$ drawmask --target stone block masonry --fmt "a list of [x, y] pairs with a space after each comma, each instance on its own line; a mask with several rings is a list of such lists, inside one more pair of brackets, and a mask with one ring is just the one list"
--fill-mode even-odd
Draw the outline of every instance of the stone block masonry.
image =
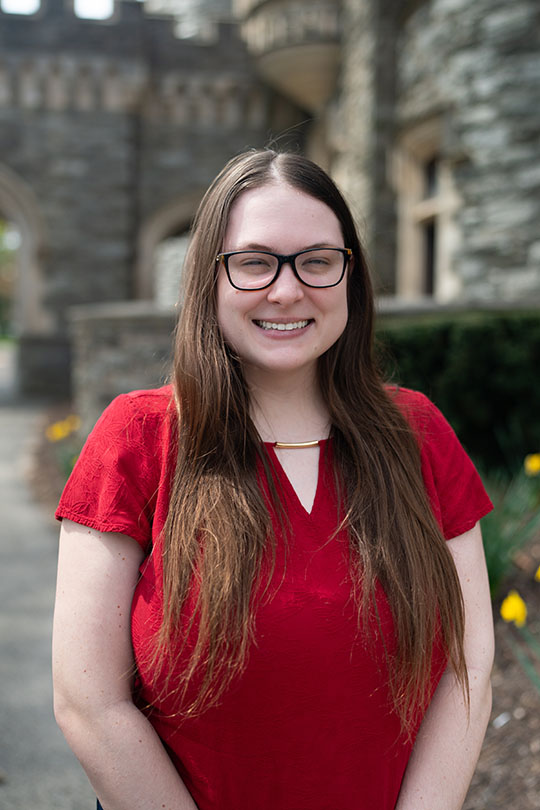
[[165, 311], [156, 307], [153, 303], [141, 301], [73, 308], [71, 315], [71, 332], [73, 340], [74, 380], [74, 409], [82, 419], [81, 435], [87, 435], [104, 409], [116, 395], [137, 389], [158, 387], [169, 380], [173, 343], [172, 335], [177, 315], [174, 310]]

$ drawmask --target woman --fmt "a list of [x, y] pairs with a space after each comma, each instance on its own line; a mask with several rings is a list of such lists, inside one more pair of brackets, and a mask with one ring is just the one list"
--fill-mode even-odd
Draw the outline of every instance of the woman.
[[372, 361], [373, 297], [365, 262], [349, 210], [331, 179], [302, 156], [253, 150], [232, 160], [212, 184], [198, 211], [185, 268], [185, 300], [177, 331], [172, 387], [123, 395], [111, 404], [97, 424], [66, 487], [57, 515], [62, 519], [54, 646], [56, 717], [106, 810], [169, 808], [209, 810], [457, 810], [462, 806], [488, 721], [493, 643], [490, 599], [478, 521], [491, 506], [475, 471], [444, 418], [422, 394], [383, 385]]

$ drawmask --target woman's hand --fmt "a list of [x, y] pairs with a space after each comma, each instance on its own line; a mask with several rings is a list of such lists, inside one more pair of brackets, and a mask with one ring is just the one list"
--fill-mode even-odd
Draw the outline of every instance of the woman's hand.
[[53, 665], [55, 716], [69, 744], [85, 770], [105, 810], [196, 810], [196, 806], [150, 723], [132, 702], [133, 658], [130, 623], [131, 604], [143, 552], [136, 540], [121, 534], [103, 533], [64, 519], [61, 530], [53, 641]]
[[469, 679], [470, 717], [459, 685], [451, 669], [447, 670], [441, 680], [422, 723], [404, 778], [395, 810], [461, 810], [480, 752], [491, 709], [491, 691], [490, 676], [493, 662], [494, 644], [491, 601], [480, 528], [478, 523], [472, 530], [448, 542], [461, 584], [465, 608], [465, 629], [464, 648]]

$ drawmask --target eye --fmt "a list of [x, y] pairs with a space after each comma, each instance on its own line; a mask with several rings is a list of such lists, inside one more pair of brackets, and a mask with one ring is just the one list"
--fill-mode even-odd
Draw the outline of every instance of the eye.
[[[259, 256], [245, 256], [243, 257], [238, 257], [239, 261], [238, 263], [243, 267], [248, 266], [259, 266], [268, 267], [271, 263], [269, 257]], [[235, 260], [238, 258], [234, 256]]]
[[335, 262], [335, 258], [332, 253], [323, 251], [317, 251], [304, 254], [299, 256], [298, 260], [302, 269], [313, 271], [319, 271], [328, 268]]
[[328, 265], [329, 261], [325, 256], [319, 255], [314, 256], [310, 256], [305, 260], [304, 264], [315, 265]]
[[229, 255], [229, 271], [241, 277], [263, 277], [265, 278], [274, 273], [277, 265], [277, 260], [274, 256], [263, 253], [240, 252]]

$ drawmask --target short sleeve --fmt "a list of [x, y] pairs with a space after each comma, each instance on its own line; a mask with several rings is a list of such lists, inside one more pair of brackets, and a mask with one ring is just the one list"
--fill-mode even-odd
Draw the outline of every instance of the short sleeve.
[[137, 399], [128, 394], [117, 397], [104, 411], [87, 440], [63, 492], [56, 514], [57, 519], [65, 518], [103, 532], [118, 532], [133, 537], [145, 550], [149, 550], [152, 537], [152, 525], [156, 494], [160, 477], [160, 425], [154, 414], [146, 414]]
[[473, 528], [475, 524], [493, 508], [491, 501], [486, 492], [476, 468], [459, 441], [453, 429], [438, 408], [426, 397], [422, 394], [401, 389], [398, 395], [398, 401], [415, 430], [420, 446], [423, 479], [432, 508], [446, 539], [451, 539]]

